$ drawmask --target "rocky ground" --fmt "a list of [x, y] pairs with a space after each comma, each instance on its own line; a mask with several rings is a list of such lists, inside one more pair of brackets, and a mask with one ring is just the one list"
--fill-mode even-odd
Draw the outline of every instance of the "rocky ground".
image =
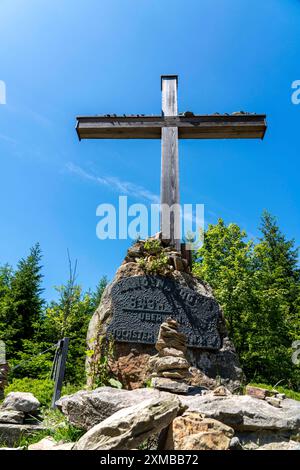
[[[39, 442], [28, 447], [29, 450], [120, 450], [146, 448], [152, 440], [152, 448], [162, 450], [300, 450], [300, 402], [286, 398], [283, 394], [253, 387], [248, 387], [245, 395], [234, 395], [222, 385], [214, 390], [195, 388], [184, 394], [167, 392], [152, 388], [142, 388], [129, 391], [110, 387], [101, 387], [92, 391], [83, 390], [71, 395], [63, 397], [58, 401], [58, 407], [69, 423], [83, 431], [82, 437], [76, 442], [57, 442], [50, 436], [44, 438]], [[8, 445], [12, 446], [24, 432], [31, 434], [45, 429], [42, 425], [30, 424], [25, 422], [38, 412], [38, 402], [31, 394], [21, 393], [10, 393], [0, 409], [0, 433], [3, 439], [9, 437]]]
[[73, 449], [136, 449], [149, 438], [162, 430], [159, 447], [163, 449], [190, 450], [242, 450], [287, 449], [300, 450], [300, 402], [285, 398], [281, 399], [280, 407], [272, 405], [269, 401], [248, 395], [233, 395], [223, 386], [213, 391], [203, 391], [199, 393], [184, 395], [165, 392], [149, 388], [127, 391], [106, 387], [102, 387], [91, 392], [84, 391], [62, 398], [58, 403], [60, 409], [72, 424], [87, 431], [75, 445]]

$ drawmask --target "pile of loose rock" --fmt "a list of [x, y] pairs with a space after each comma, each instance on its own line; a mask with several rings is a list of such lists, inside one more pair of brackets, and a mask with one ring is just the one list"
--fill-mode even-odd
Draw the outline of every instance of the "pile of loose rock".
[[40, 406], [40, 402], [36, 399], [32, 393], [18, 392], [10, 392], [4, 400], [0, 408], [0, 423], [17, 424], [25, 424], [33, 420], [37, 421], [36, 420]]
[[190, 366], [185, 356], [187, 349], [186, 342], [186, 338], [184, 334], [178, 331], [178, 325], [177, 321], [169, 318], [161, 325], [156, 346], [155, 346], [159, 354], [151, 358], [149, 365], [153, 370], [151, 383], [153, 387], [161, 390], [165, 390], [177, 393], [187, 393], [190, 388], [186, 380], [190, 378], [189, 366]]
[[18, 392], [12, 392], [7, 395], [0, 408], [0, 423], [19, 424], [23, 424], [29, 421], [32, 422], [32, 419], [36, 418], [40, 406], [40, 402], [35, 397], [32, 393]]
[[70, 423], [86, 431], [73, 448], [84, 450], [135, 449], [150, 437], [162, 431], [158, 449], [165, 450], [263, 450], [267, 449], [274, 450], [284, 449], [291, 450], [300, 450], [299, 436], [300, 430], [300, 402], [286, 398], [282, 401], [282, 408], [276, 408], [266, 401], [247, 395], [233, 395], [222, 386], [214, 391], [208, 391], [195, 394], [182, 394], [170, 393], [151, 388], [138, 389], [130, 391], [115, 389], [108, 387], [101, 387], [92, 391], [80, 391], [75, 394], [61, 398], [58, 403], [58, 407], [67, 417]]
[[258, 387], [250, 386], [248, 385], [246, 388], [246, 394], [255, 398], [259, 399], [264, 400], [274, 407], [281, 408], [282, 406], [282, 402], [286, 397], [284, 393], [281, 393], [275, 390], [270, 390]]
[[40, 402], [36, 399], [32, 393], [18, 392], [10, 392], [4, 400], [0, 408], [0, 442], [4, 443], [8, 446], [12, 446], [19, 441], [22, 436], [31, 435], [45, 428], [40, 423], [39, 412]]
[[160, 433], [157, 450], [276, 450], [280, 449], [293, 450], [300, 450], [299, 436], [300, 430], [300, 402], [284, 399], [284, 395], [248, 385], [245, 395], [234, 395], [223, 384], [211, 390], [190, 386], [190, 366], [185, 356], [187, 348], [185, 335], [180, 332], [178, 322], [169, 318], [161, 325], [156, 346], [157, 354], [151, 358], [150, 363], [152, 370], [152, 388], [142, 388], [130, 391], [101, 387], [91, 392], [81, 391], [68, 397], [63, 397], [57, 404], [60, 410], [67, 416], [70, 423], [87, 431], [72, 448], [80, 450], [114, 450], [134, 449]]
[[[149, 272], [157, 270], [159, 274], [167, 275], [173, 273], [174, 271], [190, 273], [191, 271], [189, 262], [187, 258], [189, 253], [185, 252], [186, 257], [180, 252], [176, 251], [173, 247], [169, 245], [167, 240], [162, 240], [161, 233], [159, 233], [154, 236], [145, 241], [146, 240], [139, 240], [128, 249], [123, 265], [133, 262], [132, 267], [135, 265], [145, 272]], [[162, 264], [156, 262], [160, 260], [165, 260]]]

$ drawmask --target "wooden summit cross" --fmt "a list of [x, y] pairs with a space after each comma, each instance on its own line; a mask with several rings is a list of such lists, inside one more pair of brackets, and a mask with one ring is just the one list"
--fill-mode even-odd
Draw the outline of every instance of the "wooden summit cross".
[[251, 139], [258, 138], [263, 139], [266, 129], [266, 115], [260, 115], [241, 112], [231, 114], [195, 115], [191, 112], [178, 113], [177, 100], [178, 75], [162, 75], [161, 79], [162, 99], [162, 114], [155, 116], [135, 115], [125, 116], [118, 116], [114, 114], [101, 116], [83, 116], [77, 117], [77, 132], [80, 139], [162, 139], [161, 158], [161, 229], [163, 238], [170, 239], [171, 243], [179, 250], [180, 246], [180, 219], [176, 215], [176, 211], [173, 212], [169, 209], [179, 204], [179, 174], [178, 151], [178, 139], [237, 139], [244, 138]]

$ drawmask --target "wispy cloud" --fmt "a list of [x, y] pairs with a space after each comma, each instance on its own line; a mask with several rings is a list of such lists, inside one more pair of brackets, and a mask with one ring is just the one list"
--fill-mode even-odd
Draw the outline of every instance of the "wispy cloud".
[[18, 143], [17, 142], [17, 141], [9, 136], [2, 134], [0, 134], [0, 140], [2, 140], [9, 143], [14, 144]]
[[40, 113], [28, 107], [18, 103], [18, 107], [12, 104], [8, 104], [7, 106], [6, 104], [6, 110], [10, 113], [16, 115], [20, 117], [26, 116], [26, 119], [28, 119], [32, 121], [37, 123], [40, 126], [45, 128], [49, 128], [54, 125], [53, 124], [53, 123], [47, 116]]
[[66, 169], [71, 173], [75, 174], [83, 179], [90, 181], [99, 185], [107, 187], [113, 191], [123, 195], [128, 195], [151, 202], [151, 203], [159, 204], [159, 197], [155, 194], [143, 187], [127, 181], [122, 180], [118, 177], [114, 176], [98, 176], [92, 173], [88, 172], [79, 166], [70, 162], [66, 164]]

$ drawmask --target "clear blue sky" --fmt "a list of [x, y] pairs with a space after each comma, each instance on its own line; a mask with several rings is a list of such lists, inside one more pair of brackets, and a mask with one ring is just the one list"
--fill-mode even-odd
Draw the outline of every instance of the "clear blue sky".
[[[179, 74], [179, 110], [192, 110], [196, 113], [231, 112], [241, 110], [267, 114], [269, 128], [264, 141], [180, 141], [181, 202], [205, 203], [206, 222], [214, 222], [221, 216], [228, 222], [236, 222], [256, 237], [260, 214], [264, 208], [276, 215], [285, 234], [300, 244], [300, 189], [299, 185], [300, 107], [291, 104], [291, 83], [300, 78], [300, 2], [296, 0], [88, 0], [81, 2], [70, 0], [0, 0], [0, 77], [7, 85], [7, 105], [0, 105], [0, 184], [1, 198], [0, 263], [14, 263], [38, 240], [43, 251], [45, 297], [54, 297], [53, 286], [64, 282], [67, 276], [67, 248], [78, 261], [79, 281], [85, 288], [93, 288], [103, 274], [112, 277], [128, 246], [127, 241], [101, 241], [96, 238], [96, 206], [103, 202], [115, 204], [124, 187], [130, 192], [130, 202], [150, 202], [151, 196], [159, 194], [160, 162], [160, 141], [78, 141], [74, 128], [76, 115], [110, 113], [161, 113], [160, 74]], [[141, 187], [150, 192], [148, 201], [140, 195]], [[100, 177], [110, 184], [96, 184], [93, 177]]]

